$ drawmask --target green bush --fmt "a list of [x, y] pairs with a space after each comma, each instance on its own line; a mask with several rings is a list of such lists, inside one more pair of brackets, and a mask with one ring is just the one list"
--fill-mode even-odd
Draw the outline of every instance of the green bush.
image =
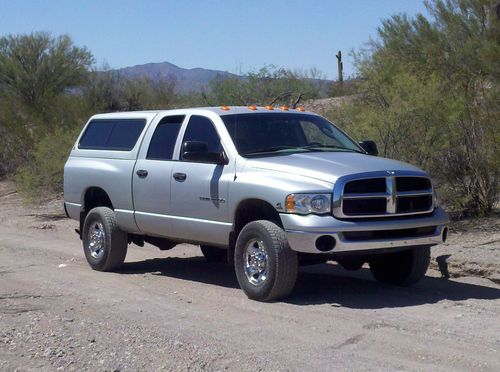
[[417, 164], [429, 172], [438, 182], [442, 200], [452, 209], [460, 214], [479, 215], [490, 213], [499, 196], [500, 172], [500, 107], [498, 98], [500, 93], [500, 23], [489, 0], [437, 0], [427, 4], [431, 19], [418, 15], [414, 18], [395, 16], [383, 22], [379, 30], [380, 41], [371, 44], [369, 52], [355, 55], [361, 79], [358, 98], [345, 105], [331, 111], [328, 116], [355, 135], [359, 139], [370, 138], [379, 142], [381, 155]]
[[60, 194], [63, 189], [63, 175], [64, 165], [74, 144], [81, 127], [72, 130], [66, 129], [58, 129], [42, 138], [35, 146], [29, 161], [24, 164], [18, 171], [16, 177], [16, 181], [19, 191], [28, 199], [32, 201], [40, 201], [56, 194]]
[[208, 93], [204, 93], [205, 101], [209, 106], [224, 105], [258, 105], [263, 106], [272, 104], [275, 105], [287, 105], [291, 106], [304, 100], [318, 98], [325, 89], [323, 85], [322, 76], [317, 70], [312, 70], [307, 72], [293, 71], [271, 65], [262, 68], [258, 71], [249, 73], [245, 80], [238, 77], [227, 78], [220, 76], [215, 78], [210, 84], [210, 89]]

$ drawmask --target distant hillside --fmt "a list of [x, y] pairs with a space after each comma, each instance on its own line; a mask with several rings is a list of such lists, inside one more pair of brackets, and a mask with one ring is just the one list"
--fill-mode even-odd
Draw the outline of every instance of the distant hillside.
[[[227, 78], [234, 77], [244, 79], [247, 77], [230, 73], [226, 71], [214, 70], [201, 68], [185, 69], [168, 62], [162, 62], [160, 63], [150, 63], [117, 69], [117, 71], [130, 78], [147, 77], [154, 79], [161, 77], [166, 78], [172, 75], [176, 80], [176, 88], [179, 93], [186, 93], [192, 91], [199, 91], [204, 88], [208, 87], [210, 81], [219, 75]], [[325, 86], [333, 81], [328, 80], [312, 79], [314, 83]]]
[[123, 68], [116, 70], [128, 77], [134, 78], [146, 76], [152, 79], [156, 79], [159, 77], [165, 77], [174, 76], [176, 79], [177, 85], [176, 85], [179, 92], [199, 91], [203, 88], [207, 87], [210, 81], [214, 79], [218, 75], [226, 77], [239, 77], [237, 75], [224, 71], [205, 69], [201, 68], [185, 69], [168, 62], [163, 62], [159, 63], [150, 63]]

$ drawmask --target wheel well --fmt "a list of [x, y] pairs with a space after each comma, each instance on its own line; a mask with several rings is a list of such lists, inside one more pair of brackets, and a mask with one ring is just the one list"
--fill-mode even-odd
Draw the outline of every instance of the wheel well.
[[102, 188], [96, 187], [91, 187], [87, 189], [84, 197], [84, 210], [85, 214], [89, 212], [93, 208], [102, 206], [107, 207], [114, 209], [111, 201], [108, 195]]
[[84, 197], [83, 203], [83, 207], [80, 213], [79, 230], [77, 230], [82, 240], [83, 226], [86, 216], [91, 209], [101, 206], [108, 207], [113, 210], [114, 208], [110, 199], [106, 192], [102, 188], [96, 187], [91, 187], [86, 190]]
[[248, 223], [257, 220], [267, 220], [275, 222], [282, 228], [281, 220], [279, 214], [273, 206], [269, 203], [265, 201], [257, 199], [249, 199], [241, 202], [238, 206], [236, 210], [234, 222], [234, 231], [237, 236], [243, 227]]

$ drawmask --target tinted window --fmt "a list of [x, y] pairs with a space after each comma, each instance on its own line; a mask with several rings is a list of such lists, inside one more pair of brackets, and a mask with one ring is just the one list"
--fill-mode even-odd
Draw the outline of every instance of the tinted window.
[[87, 149], [96, 148], [104, 148], [109, 137], [113, 129], [114, 122], [110, 121], [92, 121], [87, 127], [81, 139], [80, 138], [79, 148]]
[[241, 155], [278, 154], [317, 151], [362, 151], [357, 145], [330, 122], [320, 116], [289, 113], [256, 113], [248, 114], [223, 115], [222, 118], [238, 150]]
[[334, 127], [323, 124], [322, 125], [309, 121], [299, 121], [307, 141], [307, 143], [319, 143], [328, 146], [341, 147], [345, 145], [335, 136], [335, 131]]
[[208, 152], [221, 152], [222, 150], [220, 139], [212, 122], [208, 118], [200, 116], [192, 116], [189, 121], [185, 134], [184, 133], [183, 143], [187, 141], [198, 141], [207, 142]]
[[135, 145], [145, 125], [145, 120], [141, 119], [118, 119], [114, 120], [91, 120], [80, 140], [79, 148], [84, 149], [92, 149], [115, 150], [130, 151]]
[[147, 155], [147, 159], [162, 160], [172, 160], [173, 153], [179, 130], [184, 119], [184, 116], [170, 116], [162, 119], [155, 130], [150, 143]]

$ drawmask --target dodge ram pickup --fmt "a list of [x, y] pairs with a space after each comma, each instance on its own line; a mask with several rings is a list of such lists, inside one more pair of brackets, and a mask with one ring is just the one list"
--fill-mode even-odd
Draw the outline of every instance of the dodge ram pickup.
[[197, 244], [208, 261], [226, 261], [234, 266], [239, 285], [249, 298], [262, 301], [276, 300], [289, 295], [295, 285], [299, 264], [318, 263], [334, 260], [348, 270], [357, 270], [367, 263], [375, 279], [396, 285], [412, 285], [425, 275], [430, 261], [430, 247], [446, 240], [448, 217], [437, 201], [432, 180], [425, 172], [411, 165], [377, 156], [377, 148], [373, 141], [356, 142], [326, 119], [302, 108], [274, 107], [224, 107], [100, 114], [90, 117], [73, 147], [64, 169], [64, 206], [67, 216], [80, 222], [78, 232], [83, 243], [84, 254], [92, 270], [107, 271], [118, 269], [124, 261], [130, 243], [140, 246], [149, 243], [165, 251], [181, 243]]

